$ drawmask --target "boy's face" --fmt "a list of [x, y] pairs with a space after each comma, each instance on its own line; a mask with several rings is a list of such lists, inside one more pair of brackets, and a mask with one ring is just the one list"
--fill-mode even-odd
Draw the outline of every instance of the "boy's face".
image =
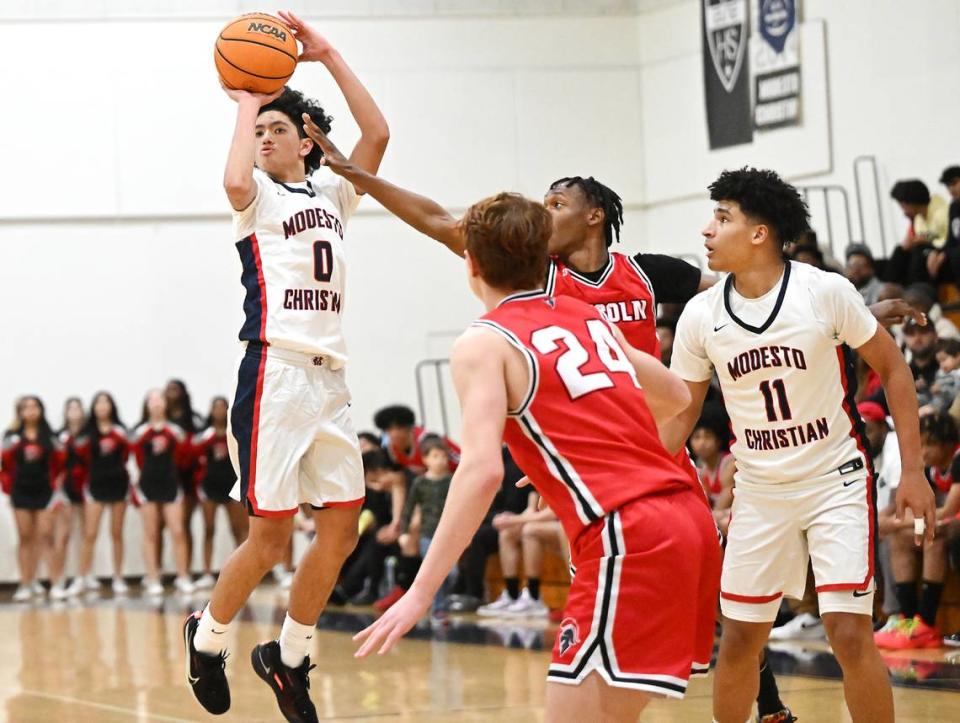
[[702, 427], [694, 430], [690, 440], [691, 448], [695, 456], [699, 459], [712, 456], [720, 451], [719, 438], [711, 431]]
[[924, 466], [939, 466], [944, 459], [949, 459], [953, 451], [952, 445], [942, 443], [933, 439], [928, 435], [923, 435], [921, 449]]
[[428, 472], [435, 474], [444, 474], [449, 471], [449, 456], [445, 450], [436, 447], [429, 450], [423, 459]]
[[951, 355], [944, 351], [939, 351], [936, 356], [940, 369], [945, 372], [950, 372], [960, 367], [960, 355]]
[[283, 174], [303, 163], [303, 159], [308, 155], [312, 147], [312, 140], [300, 138], [297, 128], [286, 114], [276, 110], [270, 110], [258, 115], [255, 127], [255, 136], [257, 141], [255, 162], [258, 168], [271, 175]]
[[553, 221], [553, 231], [548, 244], [548, 252], [552, 255], [564, 256], [574, 252], [583, 244], [591, 220], [596, 213], [602, 221], [602, 213], [597, 209], [591, 209], [583, 192], [579, 186], [559, 186], [549, 189], [544, 199], [544, 204]]
[[755, 223], [742, 212], [737, 202], [728, 200], [720, 200], [715, 207], [713, 217], [701, 233], [705, 238], [706, 254], [709, 268], [714, 271], [720, 271], [736, 273], [751, 266], [753, 262], [753, 253], [756, 247], [770, 239], [765, 225]]

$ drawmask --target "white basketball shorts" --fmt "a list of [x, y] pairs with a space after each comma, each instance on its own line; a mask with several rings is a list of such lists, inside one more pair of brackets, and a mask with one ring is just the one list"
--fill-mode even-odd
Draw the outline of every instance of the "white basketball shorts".
[[293, 516], [302, 502], [317, 508], [361, 505], [366, 494], [358, 441], [349, 413], [350, 398], [343, 369], [330, 369], [328, 358], [300, 353], [249, 341], [238, 365], [236, 390], [231, 409], [228, 437], [231, 459], [239, 477], [230, 496], [243, 502], [252, 516]]
[[873, 606], [876, 523], [875, 503], [876, 493], [872, 476], [862, 468], [855, 473], [837, 477], [833, 480], [772, 485], [736, 485], [721, 579], [721, 608], [725, 617], [748, 622], [770, 622], [774, 620], [782, 597], [803, 598], [806, 582], [808, 561], [812, 561], [820, 612], [843, 612], [871, 615]]

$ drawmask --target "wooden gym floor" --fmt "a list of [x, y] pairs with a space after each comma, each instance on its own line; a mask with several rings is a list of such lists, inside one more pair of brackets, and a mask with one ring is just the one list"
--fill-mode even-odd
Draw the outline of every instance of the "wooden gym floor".
[[[203, 600], [170, 596], [154, 603], [140, 597], [136, 590], [126, 599], [112, 599], [107, 593], [62, 604], [0, 604], [0, 719], [19, 723], [56, 721], [109, 723], [163, 721], [272, 721], [280, 719], [271, 692], [251, 671], [248, 654], [254, 643], [276, 635], [284, 615], [285, 593], [265, 585], [256, 592], [233, 630], [227, 669], [234, 701], [228, 715], [214, 719], [197, 706], [185, 684], [182, 645], [182, 619]], [[441, 629], [421, 628], [392, 655], [365, 661], [355, 661], [350, 636], [370, 619], [369, 611], [348, 609], [326, 613], [316, 636], [312, 692], [321, 720], [380, 723], [384, 721], [543, 721], [544, 675], [555, 630], [545, 622], [496, 622], [466, 616]], [[960, 720], [960, 651], [939, 650], [892, 656], [889, 661], [895, 677], [898, 721], [924, 723]], [[783, 697], [804, 722], [847, 721], [836, 664], [823, 643], [784, 646], [771, 654]], [[710, 678], [693, 680], [686, 701], [656, 701], [645, 714], [644, 722], [710, 721]]]

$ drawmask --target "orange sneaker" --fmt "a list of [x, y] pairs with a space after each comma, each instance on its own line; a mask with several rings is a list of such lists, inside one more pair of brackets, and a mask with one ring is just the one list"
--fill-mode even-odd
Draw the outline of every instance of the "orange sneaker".
[[385, 612], [402, 598], [406, 591], [398, 585], [395, 585], [386, 595], [373, 603], [373, 607], [380, 612]]
[[938, 629], [928, 624], [918, 615], [903, 624], [889, 642], [888, 647], [892, 649], [917, 649], [942, 647], [942, 635]]

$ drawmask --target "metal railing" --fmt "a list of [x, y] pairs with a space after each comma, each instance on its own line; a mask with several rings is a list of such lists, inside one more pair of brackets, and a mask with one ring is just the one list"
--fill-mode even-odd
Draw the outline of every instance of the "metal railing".
[[424, 373], [433, 368], [433, 379], [441, 420], [442, 433], [446, 436], [450, 436], [450, 429], [447, 411], [447, 404], [444, 386], [443, 368], [449, 366], [449, 359], [443, 358], [439, 359], [428, 359], [422, 360], [416, 364], [415, 371], [416, 388], [418, 402], [420, 423], [426, 427], [434, 429], [428, 422], [426, 399], [426, 385], [423, 379]]
[[879, 234], [881, 257], [888, 257], [886, 227], [883, 216], [883, 201], [881, 191], [878, 165], [876, 157], [872, 155], [864, 155], [854, 158], [853, 169], [856, 199], [860, 228], [861, 239], [867, 244], [867, 235], [864, 211], [864, 192], [861, 180], [862, 171], [866, 170], [869, 174], [869, 178], [873, 185], [877, 225], [879, 229]]
[[835, 184], [828, 184], [824, 185], [814, 185], [798, 186], [809, 206], [812, 199], [822, 199], [823, 211], [823, 226], [813, 217], [815, 209], [811, 209], [811, 225], [818, 230], [818, 240], [821, 244], [825, 242], [831, 255], [835, 256], [834, 249], [834, 225], [833, 210], [831, 206], [831, 197], [835, 203], [839, 201], [843, 214], [841, 218], [846, 233], [844, 247], [856, 240], [853, 233], [849, 194], [845, 187]]

